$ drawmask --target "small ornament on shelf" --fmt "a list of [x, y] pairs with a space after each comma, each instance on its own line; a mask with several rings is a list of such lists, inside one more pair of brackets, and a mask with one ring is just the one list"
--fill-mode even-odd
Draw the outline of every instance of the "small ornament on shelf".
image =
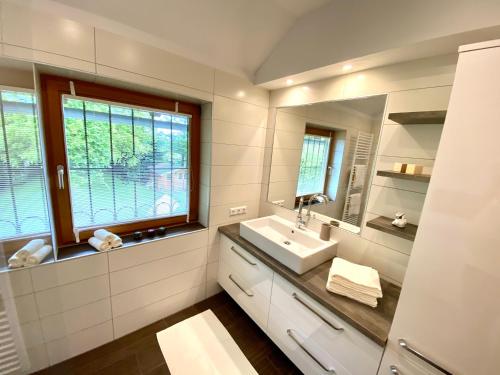
[[407, 221], [406, 216], [405, 218], [405, 213], [399, 212], [395, 214], [395, 219], [392, 223], [392, 225], [402, 228], [406, 227]]

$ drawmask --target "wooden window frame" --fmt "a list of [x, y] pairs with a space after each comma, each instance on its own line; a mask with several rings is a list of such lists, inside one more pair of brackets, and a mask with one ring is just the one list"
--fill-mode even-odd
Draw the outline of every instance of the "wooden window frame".
[[[70, 82], [72, 80], [75, 90], [75, 94], [82, 97], [125, 104], [130, 105], [174, 112], [191, 116], [189, 128], [190, 182], [189, 214], [164, 218], [140, 220], [130, 223], [120, 223], [101, 226], [117, 234], [126, 234], [136, 231], [161, 226], [170, 227], [177, 226], [198, 221], [200, 172], [200, 123], [201, 107], [196, 104], [184, 102], [158, 96], [100, 84], [50, 75], [41, 75], [41, 102], [47, 162], [49, 186], [56, 236], [59, 245], [75, 244], [68, 173], [63, 176], [66, 189], [58, 190], [57, 166], [62, 164], [67, 173], [68, 169], [64, 132], [64, 121], [62, 105], [62, 95], [71, 95]], [[89, 238], [97, 227], [93, 227], [80, 231], [80, 240], [85, 240]]]
[[[304, 137], [306, 135], [313, 135], [330, 138], [330, 142], [328, 154], [328, 165], [332, 164], [333, 160], [334, 153], [335, 131], [334, 129], [326, 129], [313, 126], [309, 125], [306, 125]], [[322, 193], [326, 194], [328, 184], [328, 180], [325, 175], [325, 179]], [[301, 197], [297, 196], [295, 199], [295, 206], [297, 209]], [[310, 194], [308, 195], [302, 196], [306, 202], [314, 195]]]

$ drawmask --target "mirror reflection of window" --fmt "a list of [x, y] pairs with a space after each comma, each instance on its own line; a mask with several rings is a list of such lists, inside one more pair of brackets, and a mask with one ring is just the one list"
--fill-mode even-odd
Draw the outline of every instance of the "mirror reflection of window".
[[296, 195], [297, 201], [302, 197], [308, 198], [314, 194], [318, 193], [327, 195], [333, 201], [336, 199], [339, 186], [339, 182], [345, 142], [345, 130], [326, 129], [308, 125], [305, 132], [302, 150]]

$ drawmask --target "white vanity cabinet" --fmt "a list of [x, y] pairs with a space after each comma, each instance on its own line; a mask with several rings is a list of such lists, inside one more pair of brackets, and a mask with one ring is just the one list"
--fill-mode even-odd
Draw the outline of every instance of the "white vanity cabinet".
[[266, 333], [300, 370], [306, 374], [375, 375], [381, 360], [383, 348], [314, 300], [280, 276], [226, 236], [221, 235], [218, 282], [227, 292]]
[[[499, 248], [500, 238], [500, 189], [498, 140], [500, 136], [500, 76], [498, 72], [500, 64], [500, 40], [461, 47], [457, 70], [437, 158], [395, 316], [389, 335], [389, 341], [378, 375], [446, 374], [463, 375], [467, 374], [482, 375], [498, 374], [500, 370], [500, 301], [498, 297], [500, 254]], [[425, 358], [445, 371], [427, 365]], [[408, 349], [417, 350], [423, 358], [411, 353]], [[406, 348], [400, 345], [400, 340], [406, 340]]]
[[270, 269], [239, 246], [224, 236], [221, 236], [220, 251], [220, 257], [218, 275], [218, 282], [227, 292], [253, 319], [263, 330], [266, 330], [272, 286], [273, 273]]
[[[302, 360], [297, 365], [304, 373], [323, 373], [325, 368], [331, 368], [338, 374], [376, 374], [382, 356], [383, 348], [305, 294], [280, 276], [275, 274], [273, 284], [268, 330], [271, 337], [286, 352], [292, 358], [296, 356]], [[297, 341], [302, 344], [303, 348], [298, 345]]]

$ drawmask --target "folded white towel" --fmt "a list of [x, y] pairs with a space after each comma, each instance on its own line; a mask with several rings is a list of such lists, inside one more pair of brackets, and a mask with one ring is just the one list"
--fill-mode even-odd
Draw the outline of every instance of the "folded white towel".
[[26, 260], [29, 255], [33, 254], [45, 245], [45, 240], [41, 239], [35, 239], [30, 241], [25, 245], [16, 253], [18, 258], [23, 259], [21, 260]]
[[360, 213], [361, 205], [361, 194], [359, 193], [354, 193], [356, 194], [351, 194], [349, 197], [349, 201], [348, 216], [357, 215]]
[[105, 229], [99, 229], [94, 232], [94, 236], [98, 239], [102, 241], [106, 242], [113, 248], [117, 247], [122, 246], [122, 240], [120, 237], [113, 233]]
[[110, 249], [111, 247], [111, 245], [107, 242], [101, 240], [95, 237], [91, 237], [88, 241], [89, 244], [99, 251], [106, 251]]
[[372, 307], [377, 307], [378, 303], [376, 298], [353, 290], [342, 286], [332, 282], [328, 282], [326, 288], [330, 291], [334, 293], [342, 295]]
[[34, 265], [42, 263], [42, 262], [52, 251], [52, 246], [48, 245], [44, 245], [44, 246], [34, 253], [29, 256], [26, 260], [26, 264], [29, 265]]
[[9, 258], [8, 261], [9, 268], [19, 268], [24, 266], [25, 264], [25, 259], [20, 258], [18, 255], [19, 251], [18, 251]]
[[373, 268], [356, 264], [348, 261], [339, 257], [335, 257], [332, 262], [332, 265], [329, 274], [329, 281], [338, 281], [339, 285], [350, 288], [358, 292], [367, 294], [378, 298], [382, 297], [382, 291], [378, 272]]

